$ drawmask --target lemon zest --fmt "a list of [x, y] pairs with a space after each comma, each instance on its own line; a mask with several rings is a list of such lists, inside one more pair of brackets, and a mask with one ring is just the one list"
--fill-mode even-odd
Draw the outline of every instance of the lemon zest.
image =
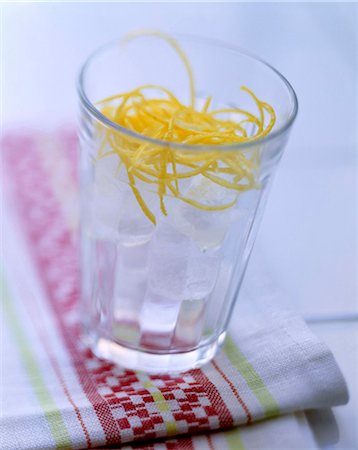
[[[119, 176], [124, 165], [130, 188], [145, 216], [156, 225], [156, 217], [145, 202], [137, 182], [156, 186], [160, 210], [164, 216], [169, 215], [165, 203], [165, 196], [170, 195], [196, 208], [206, 211], [222, 211], [234, 206], [240, 193], [258, 187], [257, 176], [260, 163], [259, 150], [254, 148], [251, 159], [242, 151], [214, 149], [216, 145], [238, 144], [256, 141], [269, 134], [275, 124], [276, 118], [274, 109], [267, 102], [260, 100], [252, 90], [245, 86], [240, 87], [255, 103], [258, 113], [254, 113], [245, 109], [233, 107], [209, 110], [214, 98], [208, 95], [200, 111], [195, 108], [195, 91], [194, 78], [189, 60], [176, 41], [170, 37], [157, 32], [149, 32], [144, 35], [160, 37], [174, 48], [184, 65], [188, 74], [190, 95], [190, 106], [185, 105], [167, 88], [154, 84], [142, 85], [128, 92], [108, 96], [97, 103], [101, 113], [116, 124], [135, 133], [132, 137], [110, 128], [106, 129], [98, 154], [97, 160], [110, 155], [117, 155], [120, 161], [115, 176]], [[208, 205], [198, 200], [186, 197], [182, 193], [181, 181], [196, 176], [204, 176], [209, 182], [237, 193], [233, 202], [215, 205]], [[189, 150], [172, 148], [171, 143], [206, 146], [207, 150]], [[165, 142], [169, 145], [158, 145], [150, 141], [143, 143], [135, 134]], [[136, 34], [125, 39], [128, 41], [140, 35]]]

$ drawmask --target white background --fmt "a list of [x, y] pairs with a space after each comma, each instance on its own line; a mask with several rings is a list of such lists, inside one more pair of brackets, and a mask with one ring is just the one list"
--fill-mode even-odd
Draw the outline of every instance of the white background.
[[[296, 90], [299, 101], [299, 114], [273, 187], [254, 252], [252, 264], [258, 260], [263, 261], [271, 275], [281, 286], [287, 302], [307, 316], [311, 316], [358, 312], [357, 285], [357, 232], [358, 60], [358, 5], [351, 3], [250, 3], [150, 3], [66, 4], [44, 3], [40, 4], [10, 4], [2, 6], [2, 35], [3, 39], [2, 70], [2, 118], [4, 129], [30, 127], [47, 129], [75, 121], [77, 109], [75, 79], [80, 64], [95, 47], [134, 29], [151, 28], [215, 37], [248, 49], [272, 64], [286, 76]], [[357, 350], [357, 346], [345, 347], [345, 340], [356, 339], [357, 333], [345, 334], [319, 329], [318, 333], [331, 342], [352, 380], [357, 359], [348, 352]], [[346, 425], [344, 438], [350, 445], [354, 442], [353, 430]]]

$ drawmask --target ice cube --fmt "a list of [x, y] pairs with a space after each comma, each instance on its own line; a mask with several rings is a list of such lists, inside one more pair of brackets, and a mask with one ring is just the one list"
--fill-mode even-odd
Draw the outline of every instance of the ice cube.
[[115, 319], [119, 320], [123, 319], [128, 320], [134, 320], [138, 319], [139, 314], [144, 298], [147, 287], [147, 273], [148, 243], [131, 247], [127, 247], [118, 245], [117, 256], [117, 262], [114, 275], [114, 315]]
[[[93, 192], [92, 219], [92, 233], [98, 238], [111, 240], [126, 245], [137, 245], [148, 241], [153, 233], [154, 226], [147, 217], [139, 205], [127, 180], [124, 169], [118, 172], [118, 167], [119, 161], [117, 156], [111, 155], [103, 158], [95, 162], [95, 176]], [[156, 199], [152, 193], [145, 193], [141, 192], [147, 203], [155, 203]]]
[[139, 332], [140, 328], [139, 320], [147, 286], [147, 274], [146, 270], [147, 264], [148, 243], [140, 245], [129, 247], [117, 245], [117, 261], [114, 274], [113, 305], [113, 317], [112, 330], [113, 334], [117, 339], [135, 344], [139, 342], [140, 336]]
[[[179, 231], [183, 233], [195, 241], [202, 250], [213, 248], [220, 246], [232, 224], [240, 218], [241, 214], [236, 204], [229, 208], [221, 211], [209, 211], [201, 209], [176, 199], [176, 205], [170, 209], [170, 216], [173, 226]], [[205, 205], [214, 206], [228, 204], [235, 201], [238, 196], [237, 191], [232, 190], [214, 183], [210, 180], [199, 174], [193, 178], [191, 183], [184, 195], [187, 198], [195, 200]]]
[[215, 284], [217, 274], [219, 265], [219, 255], [215, 252], [203, 252], [198, 247], [189, 237], [184, 234], [179, 232], [166, 220], [162, 220], [159, 224], [149, 246], [148, 272], [149, 285], [153, 291], [165, 297], [174, 301], [191, 300], [196, 300], [201, 299], [209, 295]]

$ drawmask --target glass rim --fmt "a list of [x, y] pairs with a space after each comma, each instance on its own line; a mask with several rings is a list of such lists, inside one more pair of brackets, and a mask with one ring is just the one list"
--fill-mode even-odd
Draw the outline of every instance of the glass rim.
[[273, 141], [290, 129], [298, 113], [298, 101], [297, 96], [290, 82], [273, 66], [254, 54], [238, 46], [215, 39], [178, 33], [171, 33], [172, 36], [218, 47], [237, 53], [256, 61], [265, 66], [275, 73], [287, 88], [293, 106], [287, 120], [276, 130], [261, 138], [247, 142], [224, 144], [211, 144], [191, 145], [161, 140], [135, 132], [114, 122], [101, 113], [99, 109], [89, 100], [84, 87], [84, 80], [90, 63], [103, 51], [117, 44], [121, 43], [122, 39], [114, 39], [101, 45], [89, 54], [80, 68], [77, 78], [77, 92], [82, 104], [90, 114], [105, 126], [139, 141], [150, 143], [162, 147], [171, 148], [181, 150], [197, 151], [220, 150], [246, 150], [253, 147]]

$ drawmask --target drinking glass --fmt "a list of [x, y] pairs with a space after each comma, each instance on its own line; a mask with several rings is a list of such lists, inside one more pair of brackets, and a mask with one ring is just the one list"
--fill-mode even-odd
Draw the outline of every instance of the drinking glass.
[[[81, 277], [81, 315], [86, 339], [95, 354], [127, 368], [155, 373], [183, 371], [199, 367], [212, 359], [225, 338], [227, 328], [252, 248], [272, 178], [281, 157], [297, 112], [297, 99], [292, 87], [280, 73], [268, 64], [240, 49], [209, 40], [184, 36], [174, 36], [190, 60], [195, 78], [198, 106], [210, 94], [213, 99], [212, 108], [245, 108], [252, 111], [257, 107], [240, 86], [245, 84], [260, 98], [272, 106], [276, 113], [276, 124], [266, 137], [245, 143], [220, 145], [185, 145], [165, 142], [138, 134], [113, 122], [100, 112], [97, 102], [111, 95], [128, 91], [144, 84], [163, 85], [184, 102], [189, 102], [189, 82], [182, 63], [169, 44], [153, 36], [147, 36], [125, 43], [117, 40], [101, 47], [90, 56], [82, 67], [78, 82], [80, 115]], [[148, 171], [134, 174], [127, 168], [126, 155], [144, 145], [151, 146], [155, 155], [166, 151], [168, 177], [173, 176], [173, 166], [169, 161], [176, 160], [176, 174], [182, 174], [160, 199], [154, 175]], [[215, 161], [218, 175], [200, 170], [194, 175], [185, 178], [186, 171], [194, 171], [206, 162]], [[240, 180], [238, 189], [232, 189], [230, 184], [233, 176]]]

